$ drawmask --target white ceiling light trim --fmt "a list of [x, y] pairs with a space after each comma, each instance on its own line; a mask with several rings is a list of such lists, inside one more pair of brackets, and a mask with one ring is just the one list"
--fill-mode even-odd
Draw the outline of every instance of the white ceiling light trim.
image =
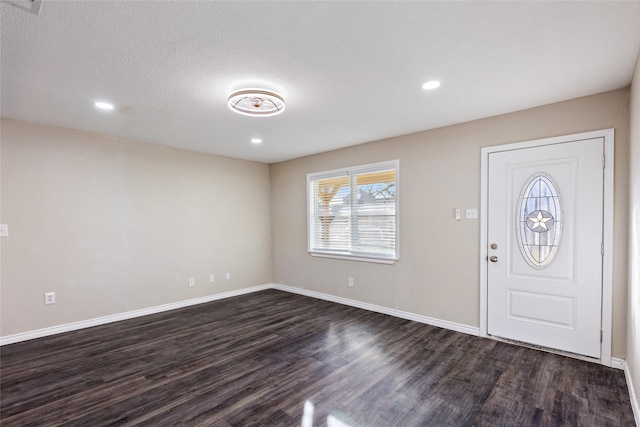
[[231, 110], [237, 113], [248, 116], [261, 117], [273, 116], [282, 113], [285, 108], [285, 101], [282, 96], [275, 92], [263, 89], [243, 89], [230, 94], [228, 100], [228, 105]]

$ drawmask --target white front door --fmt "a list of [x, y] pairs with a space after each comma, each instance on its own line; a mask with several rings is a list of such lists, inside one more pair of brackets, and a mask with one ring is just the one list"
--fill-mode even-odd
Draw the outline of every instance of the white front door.
[[490, 153], [488, 157], [487, 254], [487, 334], [596, 358], [601, 356], [602, 267], [603, 217], [603, 161], [604, 137]]

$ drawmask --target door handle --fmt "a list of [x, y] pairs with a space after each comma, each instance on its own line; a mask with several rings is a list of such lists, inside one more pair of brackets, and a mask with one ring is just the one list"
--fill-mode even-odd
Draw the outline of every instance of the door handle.
[[490, 261], [495, 263], [496, 262], [498, 261], [498, 257], [494, 255], [495, 256], [491, 256], [490, 259]]

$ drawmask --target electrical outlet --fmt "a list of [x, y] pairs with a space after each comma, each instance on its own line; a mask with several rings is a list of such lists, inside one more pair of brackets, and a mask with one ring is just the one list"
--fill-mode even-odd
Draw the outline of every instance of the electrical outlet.
[[48, 293], [44, 293], [44, 303], [45, 305], [54, 304], [56, 303], [56, 299], [55, 292], [46, 292]]
[[0, 237], [8, 237], [9, 235], [9, 233], [8, 224], [0, 224]]
[[348, 279], [348, 286], [350, 287], [354, 287], [354, 279], [350, 277]]
[[210, 276], [210, 282], [211, 284], [214, 283], [214, 276], [212, 273]]
[[189, 278], [188, 282], [188, 286], [191, 287], [195, 287], [195, 278]]
[[477, 209], [473, 208], [469, 209], [466, 209], [466, 211], [465, 213], [466, 219], [476, 219], [478, 218], [478, 214]]
[[226, 273], [226, 278], [227, 280], [231, 279], [231, 273], [229, 272]]

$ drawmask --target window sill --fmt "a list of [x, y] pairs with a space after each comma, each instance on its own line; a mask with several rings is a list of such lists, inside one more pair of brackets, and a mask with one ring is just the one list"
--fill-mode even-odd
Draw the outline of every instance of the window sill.
[[343, 255], [327, 253], [317, 252], [309, 252], [310, 255], [316, 257], [329, 258], [346, 260], [362, 262], [366, 262], [384, 264], [390, 265], [395, 263], [398, 259], [378, 258], [358, 256]]

